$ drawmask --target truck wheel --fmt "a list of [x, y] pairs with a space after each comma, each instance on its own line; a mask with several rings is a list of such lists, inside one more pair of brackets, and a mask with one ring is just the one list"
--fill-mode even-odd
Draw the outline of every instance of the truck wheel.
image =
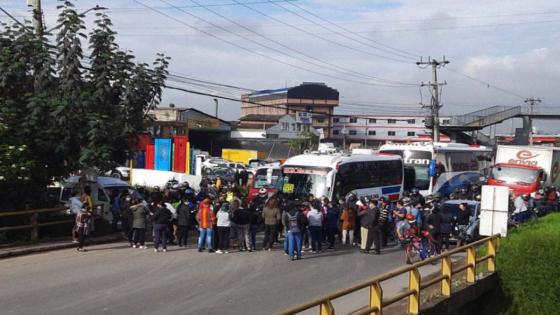
[[111, 176], [111, 177], [119, 179], [122, 179], [122, 174], [121, 176], [120, 172], [116, 171], [112, 173]]

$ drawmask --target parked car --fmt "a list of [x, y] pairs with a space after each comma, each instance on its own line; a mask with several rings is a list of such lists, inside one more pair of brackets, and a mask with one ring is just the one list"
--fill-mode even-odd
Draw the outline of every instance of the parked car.
[[228, 167], [232, 169], [236, 172], [238, 173], [242, 170], [246, 170], [246, 166], [240, 163], [236, 163], [230, 162], [232, 163], [228, 163]]
[[215, 157], [211, 157], [213, 158], [206, 159], [203, 163], [202, 161], [202, 166], [206, 168], [211, 168], [222, 167], [220, 168], [227, 167], [229, 163], [229, 162], [221, 158]]
[[223, 179], [224, 180], [232, 182], [235, 180], [235, 172], [233, 169], [227, 168], [204, 168], [202, 172], [203, 176], [205, 176], [212, 181], [219, 177]]
[[462, 203], [466, 203], [470, 212], [470, 222], [465, 231], [456, 231], [450, 239], [450, 241], [456, 242], [459, 237], [464, 237], [469, 242], [478, 239], [479, 235], [479, 224], [480, 222], [479, 217], [481, 204], [479, 201], [471, 200], [446, 200], [442, 206], [442, 210], [446, 210], [450, 213], [453, 218], [457, 218], [460, 210], [458, 206]]
[[107, 176], [113, 177], [119, 179], [125, 179], [125, 180], [129, 179], [130, 173], [130, 168], [128, 167], [123, 166], [119, 166], [117, 167], [116, 167], [112, 170], [105, 172], [104, 175]]

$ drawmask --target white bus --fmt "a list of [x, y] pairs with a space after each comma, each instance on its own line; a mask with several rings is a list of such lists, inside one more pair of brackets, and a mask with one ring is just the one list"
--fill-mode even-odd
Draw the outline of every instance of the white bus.
[[480, 183], [480, 177], [492, 166], [492, 148], [455, 143], [439, 143], [423, 142], [404, 144], [389, 143], [381, 146], [379, 152], [384, 153], [397, 154], [403, 158], [405, 173], [404, 189], [409, 191], [415, 187], [419, 189], [421, 194], [426, 195], [438, 192], [444, 197], [452, 193], [455, 189]]
[[397, 155], [378, 154], [374, 155], [352, 155], [311, 153], [290, 157], [282, 166], [282, 179], [278, 181], [278, 190], [291, 199], [302, 199], [312, 195], [318, 198], [325, 196], [332, 200], [337, 200], [344, 197], [351, 192], [355, 193], [359, 196], [367, 196], [376, 195], [386, 197], [394, 201], [401, 197], [403, 182], [403, 166], [402, 159]]

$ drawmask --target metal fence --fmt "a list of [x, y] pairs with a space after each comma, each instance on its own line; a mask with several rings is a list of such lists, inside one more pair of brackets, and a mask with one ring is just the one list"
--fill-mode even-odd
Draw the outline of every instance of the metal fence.
[[[488, 272], [496, 272], [496, 256], [499, 234], [485, 238], [464, 246], [456, 248], [439, 255], [409, 266], [402, 267], [376, 277], [368, 281], [336, 292], [279, 313], [281, 315], [290, 315], [299, 313], [318, 306], [320, 315], [335, 315], [335, 310], [331, 301], [369, 287], [369, 302], [367, 307], [353, 314], [372, 314], [381, 315], [384, 308], [406, 298], [408, 299], [407, 310], [409, 314], [419, 314], [421, 303], [420, 297], [422, 290], [439, 283], [441, 296], [448, 298], [452, 295], [452, 277], [461, 272], [466, 271], [465, 277], [466, 283], [476, 283], [476, 267], [485, 261]], [[408, 290], [389, 298], [384, 298], [381, 282], [397, 277], [405, 273], [409, 273]], [[418, 268], [440, 261], [442, 270], [439, 275], [423, 282]], [[466, 252], [466, 264], [453, 268], [451, 256]], [[481, 257], [477, 257], [476, 248], [482, 245], [487, 245], [487, 254]]]

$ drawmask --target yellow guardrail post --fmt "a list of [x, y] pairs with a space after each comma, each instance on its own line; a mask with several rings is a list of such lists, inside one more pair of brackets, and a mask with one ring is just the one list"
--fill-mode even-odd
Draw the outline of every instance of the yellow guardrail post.
[[420, 296], [420, 283], [421, 279], [420, 274], [417, 268], [415, 268], [409, 271], [409, 290], [414, 292], [409, 296], [408, 301], [408, 314], [419, 314]]
[[451, 291], [452, 269], [452, 264], [450, 255], [446, 255], [442, 257], [441, 268], [441, 273], [444, 278], [441, 281], [441, 292], [442, 296], [447, 297], [451, 296]]
[[379, 282], [374, 282], [370, 287], [370, 301], [369, 305], [371, 309], [372, 308], [376, 307], [378, 310], [375, 315], [382, 315], [382, 307], [383, 293], [382, 288]]
[[487, 243], [488, 252], [487, 254], [492, 257], [487, 260], [487, 268], [488, 272], [494, 272], [496, 269], [496, 247], [497, 241], [499, 238], [496, 239], [490, 238]]
[[334, 315], [335, 313], [334, 308], [330, 300], [325, 300], [320, 306], [320, 315]]
[[475, 250], [473, 246], [469, 246], [467, 249], [467, 263], [468, 267], [466, 270], [466, 279], [467, 283], [473, 283], [475, 282], [476, 262], [476, 254]]

